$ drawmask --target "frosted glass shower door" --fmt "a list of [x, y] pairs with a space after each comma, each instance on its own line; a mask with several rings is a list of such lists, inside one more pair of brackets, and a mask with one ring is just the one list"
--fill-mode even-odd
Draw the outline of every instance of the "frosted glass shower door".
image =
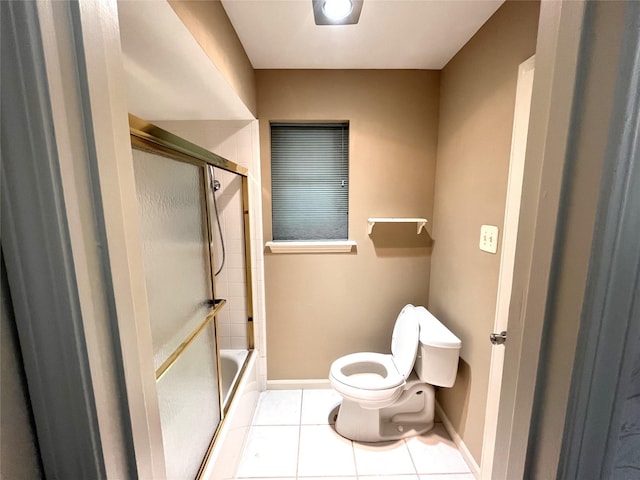
[[196, 477], [220, 420], [219, 388], [214, 322], [209, 322], [211, 313], [212, 281], [205, 185], [206, 174], [204, 166], [179, 161], [135, 149], [133, 155], [148, 299], [150, 312], [152, 337], [167, 473], [167, 479], [192, 479]]

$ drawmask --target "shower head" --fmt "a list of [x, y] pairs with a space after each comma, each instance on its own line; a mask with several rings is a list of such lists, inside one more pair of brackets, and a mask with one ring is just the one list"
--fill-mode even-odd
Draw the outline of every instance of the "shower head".
[[213, 166], [212, 165], [208, 165], [211, 182], [211, 187], [214, 192], [216, 192], [221, 189], [221, 184], [215, 177], [215, 171]]

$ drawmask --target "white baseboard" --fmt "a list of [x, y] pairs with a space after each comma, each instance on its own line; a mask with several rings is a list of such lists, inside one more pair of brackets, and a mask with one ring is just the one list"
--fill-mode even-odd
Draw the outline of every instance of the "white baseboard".
[[472, 473], [477, 479], [480, 478], [480, 467], [473, 457], [471, 453], [462, 439], [455, 429], [438, 402], [436, 400], [435, 407], [437, 416], [441, 419], [444, 426], [451, 438], [454, 442], [470, 469]]
[[276, 390], [299, 389], [327, 389], [332, 388], [329, 379], [294, 379], [292, 380], [267, 380], [267, 390]]

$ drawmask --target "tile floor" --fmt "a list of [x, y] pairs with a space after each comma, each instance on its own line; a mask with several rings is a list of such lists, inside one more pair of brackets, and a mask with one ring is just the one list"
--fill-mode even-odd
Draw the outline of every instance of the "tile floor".
[[473, 475], [441, 423], [436, 423], [434, 429], [422, 436], [380, 444], [366, 444], [345, 439], [335, 432], [332, 426], [331, 413], [341, 400], [334, 390], [271, 390], [261, 393], [254, 419], [237, 473], [237, 479], [268, 480], [320, 479], [341, 480], [475, 480]]

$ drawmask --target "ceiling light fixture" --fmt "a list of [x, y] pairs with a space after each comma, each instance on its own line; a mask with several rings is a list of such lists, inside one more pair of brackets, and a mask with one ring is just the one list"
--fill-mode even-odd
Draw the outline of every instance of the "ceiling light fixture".
[[312, 0], [315, 21], [316, 25], [348, 25], [357, 24], [360, 16], [363, 0]]
[[349, 15], [353, 9], [353, 5], [351, 0], [325, 0], [323, 4], [323, 11], [326, 16], [330, 19], [335, 20], [339, 20], [343, 19]]

